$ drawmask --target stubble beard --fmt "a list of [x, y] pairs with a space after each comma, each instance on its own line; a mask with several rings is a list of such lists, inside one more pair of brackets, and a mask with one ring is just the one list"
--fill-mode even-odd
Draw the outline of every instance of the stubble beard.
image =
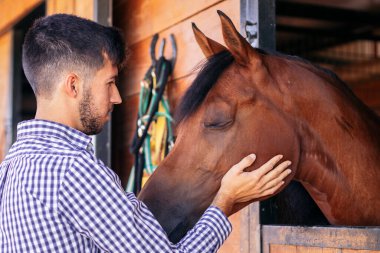
[[95, 111], [95, 106], [93, 105], [93, 101], [91, 92], [90, 92], [88, 88], [84, 93], [82, 101], [81, 101], [79, 106], [80, 118], [83, 128], [83, 132], [88, 135], [94, 135], [100, 133], [103, 127], [103, 125], [99, 116], [97, 116]]

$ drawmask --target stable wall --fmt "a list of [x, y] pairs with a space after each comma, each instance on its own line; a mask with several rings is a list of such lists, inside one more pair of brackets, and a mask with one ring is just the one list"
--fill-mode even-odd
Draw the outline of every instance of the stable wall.
[[0, 11], [1, 15], [0, 22], [0, 163], [3, 159], [11, 143], [12, 130], [11, 125], [12, 125], [11, 118], [11, 107], [10, 109], [11, 101], [12, 77], [13, 71], [12, 67], [13, 61], [12, 57], [13, 43], [13, 32], [12, 27], [43, 1], [39, 0], [21, 0], [17, 1], [9, 0], [2, 0], [0, 6]]
[[[216, 10], [220, 9], [230, 16], [236, 26], [240, 27], [240, 0], [215, 0], [193, 1], [158, 0], [154, 1], [144, 0], [140, 1], [114, 1], [113, 25], [123, 29], [130, 52], [129, 60], [126, 68], [121, 77], [121, 81], [119, 86], [124, 103], [115, 107], [113, 118], [113, 167], [120, 175], [123, 185], [126, 184], [133, 162], [133, 158], [129, 151], [129, 149], [135, 128], [140, 81], [151, 64], [149, 53], [149, 48], [152, 36], [158, 32], [161, 38], [168, 38], [172, 32], [176, 39], [178, 49], [177, 60], [174, 70], [173, 77], [168, 86], [168, 95], [170, 103], [174, 111], [179, 99], [190, 84], [195, 74], [194, 67], [204, 59], [204, 57], [193, 36], [191, 22], [195, 22], [206, 35], [218, 41], [223, 41], [221, 32], [220, 23]], [[170, 59], [171, 53], [171, 44], [167, 42], [165, 55]], [[158, 52], [159, 42], [156, 47]]]
[[[130, 52], [129, 61], [119, 83], [119, 87], [123, 101], [121, 105], [115, 106], [112, 122], [112, 168], [117, 172], [125, 187], [133, 162], [133, 156], [128, 152], [134, 134], [137, 115], [137, 109], [140, 86], [140, 82], [151, 63], [149, 52], [149, 48], [152, 37], [155, 33], [159, 33], [160, 38], [167, 38], [166, 50], [165, 54], [169, 59], [171, 55], [171, 45], [168, 39], [172, 32], [176, 39], [178, 51], [176, 64], [174, 68], [173, 77], [168, 86], [168, 96], [171, 106], [174, 111], [181, 97], [189, 86], [195, 75], [194, 67], [204, 59], [203, 55], [194, 38], [190, 22], [195, 22], [200, 29], [208, 36], [219, 42], [223, 41], [219, 17], [216, 11], [221, 10], [227, 14], [233, 21], [236, 27], [240, 27], [240, 0], [213, 0], [191, 1], [161, 0], [119, 1], [115, 0], [113, 7], [113, 25], [122, 29], [125, 35]], [[240, 252], [240, 213], [230, 218], [234, 224], [234, 232], [219, 252]], [[159, 43], [157, 43], [157, 55], [158, 53]]]
[[45, 1], [39, 0], [2, 0], [0, 6], [1, 19], [0, 20], [0, 162], [2, 161], [7, 151], [11, 144], [12, 132], [16, 130], [12, 128], [12, 106], [13, 64], [13, 27], [21, 20], [28, 15], [31, 11], [44, 2], [46, 2], [46, 10], [47, 14], [63, 13], [74, 14], [86, 18], [94, 20], [94, 13], [96, 1], [92, 0], [49, 0]]
[[4, 32], [0, 37], [0, 98], [0, 161], [2, 161], [6, 153], [6, 147], [10, 145], [10, 140], [9, 127], [11, 123], [8, 117], [9, 113], [8, 113], [10, 101], [9, 90], [10, 89], [12, 80], [10, 75], [11, 71], [11, 67], [12, 59], [11, 61], [12, 43], [12, 31]]

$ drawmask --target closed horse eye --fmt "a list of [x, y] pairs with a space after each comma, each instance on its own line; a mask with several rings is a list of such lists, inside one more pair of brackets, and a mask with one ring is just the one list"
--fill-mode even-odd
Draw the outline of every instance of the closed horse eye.
[[228, 120], [230, 121], [216, 122], [204, 122], [204, 126], [205, 128], [214, 129], [222, 129], [226, 128], [232, 124], [233, 120]]

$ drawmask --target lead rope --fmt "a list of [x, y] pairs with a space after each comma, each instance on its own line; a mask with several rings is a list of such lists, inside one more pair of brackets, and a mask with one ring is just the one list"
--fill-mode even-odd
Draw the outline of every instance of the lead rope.
[[152, 66], [148, 70], [140, 84], [140, 90], [138, 110], [138, 116], [135, 134], [131, 148], [131, 152], [135, 155], [135, 163], [130, 174], [126, 190], [138, 194], [146, 180], [154, 171], [162, 160], [168, 153], [174, 145], [173, 131], [171, 125], [173, 121], [172, 117], [170, 113], [170, 108], [165, 89], [172, 72], [175, 61], [176, 53], [176, 47], [174, 38], [171, 34], [171, 39], [173, 47], [173, 59], [167, 60], [163, 55], [163, 50], [164, 46], [161, 46], [161, 52], [158, 60], [155, 59], [154, 48], [159, 35], [155, 35], [152, 40], [151, 49]]

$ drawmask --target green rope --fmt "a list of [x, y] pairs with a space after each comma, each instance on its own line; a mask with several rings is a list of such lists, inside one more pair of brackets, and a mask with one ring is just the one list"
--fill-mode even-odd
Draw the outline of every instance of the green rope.
[[[138, 116], [138, 122], [137, 127], [143, 129], [145, 126], [149, 118], [149, 116], [157, 99], [157, 95], [154, 89], [161, 86], [159, 85], [163, 85], [160, 79], [156, 85], [156, 76], [154, 71], [151, 72], [152, 80], [152, 84], [153, 88], [151, 91], [149, 87], [151, 83], [146, 79], [141, 82], [140, 95], [139, 93]], [[160, 102], [163, 107], [165, 112], [156, 112], [154, 116], [154, 120], [157, 120], [158, 117], [165, 117], [166, 121], [167, 129], [167, 145], [169, 145], [169, 152], [174, 143], [173, 131], [171, 124], [174, 121], [170, 113], [170, 109], [169, 104], [167, 99], [164, 95]], [[147, 133], [143, 146], [143, 150], [142, 150], [145, 162], [144, 171], [149, 174], [153, 173], [157, 166], [153, 165], [152, 161], [150, 139], [151, 141], [151, 136]], [[132, 192], [134, 188], [134, 180], [135, 170], [134, 165], [131, 170], [126, 189], [127, 191]], [[166, 65], [164, 64], [161, 70], [163, 72], [165, 71]], [[149, 96], [152, 94], [150, 101], [149, 100]]]

